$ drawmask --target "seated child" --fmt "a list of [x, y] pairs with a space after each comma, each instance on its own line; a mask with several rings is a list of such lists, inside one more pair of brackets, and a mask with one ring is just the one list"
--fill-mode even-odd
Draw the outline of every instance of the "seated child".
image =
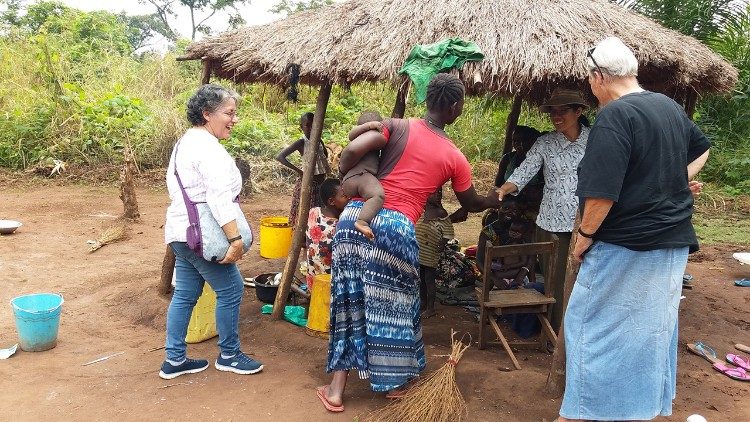
[[[355, 228], [370, 240], [374, 240], [374, 234], [369, 225], [381, 209], [385, 199], [384, 191], [377, 177], [379, 162], [379, 151], [371, 151], [362, 157], [352, 168], [348, 169], [342, 177], [342, 186], [345, 194], [351, 198], [361, 198], [365, 201], [357, 220], [354, 224]], [[354, 128], [349, 132], [349, 141], [353, 140], [363, 133], [375, 130], [382, 131], [381, 116], [376, 112], [363, 112]]]
[[312, 288], [313, 279], [317, 274], [331, 274], [332, 244], [336, 226], [339, 216], [349, 200], [343, 193], [339, 180], [335, 179], [325, 179], [320, 187], [320, 200], [324, 206], [311, 208], [308, 217], [306, 236], [307, 256], [307, 268], [306, 281], [308, 289]]
[[523, 218], [523, 208], [522, 203], [516, 198], [505, 198], [500, 208], [489, 210], [484, 215], [477, 247], [477, 264], [484, 269], [484, 261], [486, 242], [490, 241], [493, 245], [498, 246], [504, 245], [509, 243], [509, 227], [512, 221], [516, 219]]
[[[522, 286], [527, 282], [534, 279], [534, 264], [535, 256], [531, 255], [525, 256], [511, 256], [499, 258], [491, 263], [491, 278], [497, 288], [502, 290], [514, 288]], [[528, 243], [531, 239], [533, 226], [528, 222], [520, 218], [514, 218], [510, 224], [508, 230], [508, 240], [505, 245], [521, 244]]]
[[419, 247], [420, 279], [420, 292], [421, 306], [424, 310], [422, 317], [426, 319], [436, 314], [434, 305], [437, 291], [436, 282], [437, 269], [441, 255], [448, 241], [453, 239], [454, 233], [452, 223], [447, 212], [442, 205], [442, 188], [440, 188], [428, 197], [424, 213], [422, 217], [417, 223], [415, 227], [416, 236]]

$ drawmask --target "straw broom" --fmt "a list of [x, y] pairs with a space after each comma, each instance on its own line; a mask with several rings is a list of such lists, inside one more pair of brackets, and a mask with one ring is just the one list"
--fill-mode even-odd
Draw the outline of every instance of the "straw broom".
[[456, 383], [455, 376], [455, 367], [470, 344], [465, 345], [459, 340], [455, 339], [455, 331], [451, 330], [451, 336], [452, 350], [446, 363], [440, 368], [420, 381], [408, 390], [402, 398], [386, 406], [367, 415], [366, 420], [372, 422], [450, 422], [461, 421], [466, 413], [466, 403]]
[[128, 236], [127, 226], [124, 224], [115, 224], [115, 225], [108, 227], [96, 240], [87, 242], [90, 243], [90, 247], [89, 254], [97, 250], [106, 245], [117, 242], [124, 239]]

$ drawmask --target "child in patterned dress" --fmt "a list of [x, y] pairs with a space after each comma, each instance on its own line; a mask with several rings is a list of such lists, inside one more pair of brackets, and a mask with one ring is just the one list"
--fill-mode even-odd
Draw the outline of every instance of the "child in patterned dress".
[[306, 281], [308, 289], [312, 288], [315, 275], [331, 273], [332, 249], [333, 238], [340, 213], [347, 204], [349, 199], [345, 196], [338, 179], [327, 179], [320, 185], [320, 200], [324, 206], [310, 209], [308, 219], [306, 235], [307, 255], [307, 268]]

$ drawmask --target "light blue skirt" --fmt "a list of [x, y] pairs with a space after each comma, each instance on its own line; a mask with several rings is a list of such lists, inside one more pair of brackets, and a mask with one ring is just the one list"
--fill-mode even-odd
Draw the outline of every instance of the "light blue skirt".
[[571, 295], [564, 319], [566, 350], [566, 387], [560, 413], [565, 418], [603, 421], [622, 420], [649, 420], [657, 416], [669, 416], [672, 412], [672, 404], [676, 390], [677, 340], [678, 313], [683, 275], [687, 261], [688, 247], [647, 251], [635, 251], [619, 246], [597, 241], [586, 255]]

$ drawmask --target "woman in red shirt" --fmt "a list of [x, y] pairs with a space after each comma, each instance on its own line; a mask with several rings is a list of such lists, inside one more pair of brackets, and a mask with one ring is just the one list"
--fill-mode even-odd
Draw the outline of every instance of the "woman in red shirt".
[[479, 197], [472, 184], [470, 164], [444, 132], [444, 127], [452, 123], [461, 115], [464, 103], [464, 86], [457, 77], [447, 74], [437, 74], [429, 84], [426, 101], [428, 110], [423, 119], [388, 119], [382, 122], [382, 131], [368, 131], [353, 140], [342, 153], [339, 170], [345, 173], [370, 151], [381, 150], [381, 158], [377, 176], [385, 192], [385, 204], [371, 224], [375, 241], [370, 241], [354, 227], [363, 203], [354, 197], [341, 214], [334, 239], [333, 251], [330, 335], [327, 370], [333, 373], [332, 383], [317, 389], [318, 396], [328, 411], [343, 412], [342, 397], [349, 369], [357, 369], [360, 378], [369, 378], [373, 392], [389, 392], [390, 397], [398, 397], [409, 382], [426, 367], [419, 313], [418, 247], [413, 226], [423, 212], [428, 196], [449, 180], [463, 209], [474, 212], [499, 206], [497, 196]]

